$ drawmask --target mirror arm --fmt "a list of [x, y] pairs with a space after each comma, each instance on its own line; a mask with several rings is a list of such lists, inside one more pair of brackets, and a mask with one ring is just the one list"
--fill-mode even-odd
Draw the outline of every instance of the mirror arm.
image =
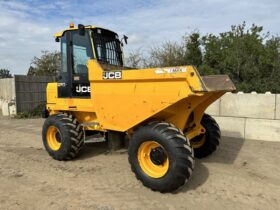
[[78, 31], [79, 35], [84, 36], [85, 34], [85, 26], [81, 24], [78, 24]]

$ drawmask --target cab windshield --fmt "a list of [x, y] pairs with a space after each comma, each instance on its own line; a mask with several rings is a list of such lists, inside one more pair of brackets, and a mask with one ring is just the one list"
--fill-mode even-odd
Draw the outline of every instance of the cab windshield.
[[116, 34], [108, 30], [96, 28], [98, 29], [93, 29], [93, 33], [92, 33], [94, 44], [97, 60], [103, 63], [119, 66], [123, 66], [122, 53], [120, 42], [118, 38], [117, 34]]

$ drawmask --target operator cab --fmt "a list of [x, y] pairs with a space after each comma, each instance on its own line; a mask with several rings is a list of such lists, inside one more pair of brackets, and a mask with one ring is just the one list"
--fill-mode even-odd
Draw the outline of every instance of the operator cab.
[[[61, 43], [61, 69], [58, 76], [58, 97], [63, 98], [90, 98], [90, 85], [88, 77], [88, 68], [87, 64], [90, 59], [96, 59], [101, 65], [105, 65], [107, 69], [123, 68], [123, 62], [122, 45], [117, 34], [109, 30], [92, 26], [84, 26], [79, 24], [78, 28], [74, 28], [74, 24], [70, 24], [70, 27], [65, 31], [55, 34], [56, 41]], [[125, 37], [126, 42], [127, 37]]]

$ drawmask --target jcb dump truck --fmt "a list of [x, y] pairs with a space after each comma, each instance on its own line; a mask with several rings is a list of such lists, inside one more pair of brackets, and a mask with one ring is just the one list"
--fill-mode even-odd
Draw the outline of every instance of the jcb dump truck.
[[45, 113], [47, 118], [44, 124], [42, 134], [44, 146], [51, 157], [57, 160], [69, 160], [75, 158], [84, 144], [85, 140], [90, 137], [104, 137], [111, 144], [119, 142], [125, 138], [129, 137], [128, 157], [132, 170], [140, 181], [146, 186], [156, 191], [167, 192], [175, 190], [184, 184], [190, 177], [194, 168], [194, 157], [203, 158], [215, 151], [220, 139], [220, 128], [213, 118], [204, 113], [207, 107], [226, 92], [236, 90], [228, 76], [224, 75], [209, 76], [201, 77], [194, 66], [184, 66], [160, 68], [134, 69], [127, 68], [123, 65], [122, 50], [122, 39], [126, 42], [127, 36], [120, 40], [115, 32], [100, 27], [79, 25], [75, 27], [72, 23], [69, 28], [55, 35], [56, 41], [61, 43], [61, 56], [62, 64], [57, 83], [49, 83], [47, 87], [47, 101]]

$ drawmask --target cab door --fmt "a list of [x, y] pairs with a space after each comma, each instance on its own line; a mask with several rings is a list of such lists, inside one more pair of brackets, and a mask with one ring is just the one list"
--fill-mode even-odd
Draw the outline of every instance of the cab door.
[[88, 30], [84, 35], [80, 35], [78, 31], [73, 31], [71, 34], [71, 57], [72, 61], [71, 61], [72, 83], [72, 97], [85, 98], [90, 97], [90, 84], [88, 78], [88, 67], [87, 65], [89, 60], [93, 58], [92, 46], [91, 41]]
[[64, 98], [90, 98], [90, 84], [88, 78], [88, 70], [87, 63], [88, 65], [88, 60], [93, 58], [92, 46], [88, 30], [84, 35], [80, 35], [77, 31], [67, 31], [61, 39], [61, 58], [62, 66], [59, 78], [58, 85], [58, 96]]
[[71, 91], [71, 72], [69, 67], [71, 66], [70, 63], [69, 59], [71, 55], [70, 52], [70, 34], [69, 32], [65, 32], [63, 36], [62, 36], [60, 40], [61, 44], [61, 68], [58, 77], [58, 97], [61, 98], [67, 98], [72, 96]]

